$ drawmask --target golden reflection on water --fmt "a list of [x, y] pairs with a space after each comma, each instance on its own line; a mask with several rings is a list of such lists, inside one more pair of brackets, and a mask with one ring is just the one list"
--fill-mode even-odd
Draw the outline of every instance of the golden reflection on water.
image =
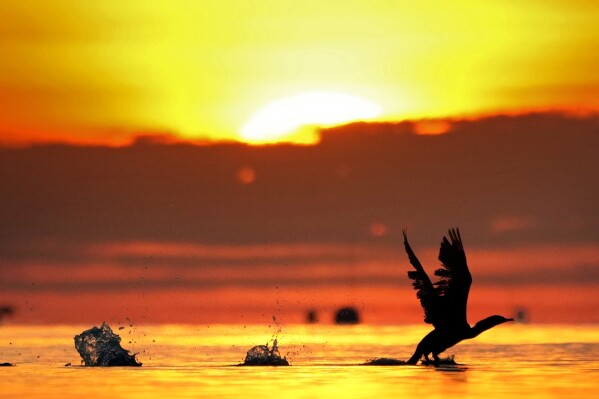
[[[26, 397], [62, 398], [70, 396], [85, 396], [89, 398], [125, 398], [249, 397], [321, 398], [412, 397], [425, 395], [429, 398], [500, 398], [525, 396], [529, 398], [598, 397], [599, 390], [599, 326], [506, 325], [490, 331], [473, 341], [451, 348], [445, 355], [454, 354], [461, 365], [438, 368], [422, 366], [373, 367], [359, 365], [373, 357], [392, 357], [407, 359], [418, 341], [427, 330], [426, 326], [356, 326], [346, 327], [323, 325], [279, 326], [233, 326], [229, 325], [203, 326], [125, 326], [120, 331], [115, 324], [114, 329], [122, 338], [123, 346], [135, 352], [144, 364], [142, 368], [87, 368], [79, 366], [80, 359], [73, 346], [73, 336], [91, 326], [0, 326], [0, 362], [9, 361], [18, 366], [1, 369], [0, 391], [8, 397]], [[281, 353], [290, 359], [292, 367], [236, 367], [250, 347], [268, 342], [280, 327], [278, 337]]]

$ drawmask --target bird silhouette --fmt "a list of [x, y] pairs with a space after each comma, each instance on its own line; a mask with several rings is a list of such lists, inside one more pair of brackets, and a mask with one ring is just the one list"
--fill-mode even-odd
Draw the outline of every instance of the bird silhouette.
[[438, 258], [443, 265], [433, 273], [441, 279], [433, 284], [408, 243], [407, 232], [403, 231], [405, 249], [410, 262], [415, 270], [408, 271], [408, 277], [413, 280], [412, 285], [416, 291], [425, 315], [424, 322], [434, 325], [434, 329], [421, 340], [412, 356], [407, 363], [416, 364], [424, 356], [426, 363], [430, 363], [429, 354], [433, 356], [435, 364], [439, 364], [439, 354], [465, 339], [472, 339], [488, 329], [505, 322], [514, 320], [497, 315], [490, 316], [478, 322], [472, 328], [467, 322], [467, 302], [472, 279], [467, 263], [459, 229], [449, 229], [449, 238], [444, 236], [441, 244]]

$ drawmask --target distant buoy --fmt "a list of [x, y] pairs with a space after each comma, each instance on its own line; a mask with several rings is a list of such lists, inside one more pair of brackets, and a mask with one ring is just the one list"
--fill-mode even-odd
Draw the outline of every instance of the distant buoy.
[[9, 316], [13, 314], [14, 312], [14, 308], [11, 306], [0, 306], [0, 322], [4, 316]]
[[358, 312], [355, 308], [351, 307], [345, 307], [338, 310], [335, 315], [335, 324], [359, 324], [360, 320]]
[[307, 311], [306, 316], [306, 322], [311, 324], [318, 323], [319, 321], [317, 310], [311, 309]]
[[527, 323], [530, 321], [530, 317], [529, 313], [527, 309], [522, 307], [520, 307], [515, 310], [514, 315], [514, 321], [518, 323]]

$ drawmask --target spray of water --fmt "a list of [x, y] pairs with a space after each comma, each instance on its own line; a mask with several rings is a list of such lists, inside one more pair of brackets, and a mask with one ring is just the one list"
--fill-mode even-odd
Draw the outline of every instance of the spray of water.
[[100, 328], [96, 327], [89, 329], [74, 337], [75, 347], [79, 353], [85, 366], [141, 366], [142, 364], [135, 359], [136, 354], [131, 355], [128, 351], [122, 348], [120, 344], [121, 338], [113, 332], [108, 324], [103, 323]]

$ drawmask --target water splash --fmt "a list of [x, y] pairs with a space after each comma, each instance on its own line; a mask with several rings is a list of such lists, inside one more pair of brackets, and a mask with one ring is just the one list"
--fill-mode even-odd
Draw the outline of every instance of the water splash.
[[[272, 319], [274, 324], [275, 330], [271, 338], [271, 340], [276, 341], [279, 335], [282, 331], [282, 327], [277, 319], [275, 315], [272, 315]], [[269, 324], [269, 329], [272, 325]]]
[[272, 348], [268, 348], [268, 344], [256, 346], [250, 349], [247, 353], [243, 365], [260, 366], [265, 366], [269, 365], [274, 366], [288, 366], [289, 364], [286, 357], [281, 357], [279, 352], [277, 339], [274, 339]]
[[421, 364], [424, 365], [441, 366], [445, 366], [449, 365], [451, 366], [455, 365], [459, 365], [455, 360], [455, 355], [448, 355], [450, 356], [444, 358], [440, 357], [438, 362], [436, 363], [432, 360], [428, 362], [425, 360], [421, 361]]
[[389, 366], [401, 365], [405, 365], [409, 364], [405, 361], [393, 358], [376, 358], [368, 361], [364, 363], [364, 365], [381, 366]]
[[114, 334], [110, 327], [104, 322], [100, 328], [96, 327], [89, 329], [74, 337], [75, 347], [82, 358], [85, 366], [140, 366], [143, 364], [138, 362], [134, 354], [132, 355], [120, 346], [121, 338], [116, 334]]
[[[405, 361], [399, 359], [391, 358], [374, 358], [364, 363], [363, 365], [382, 366], [390, 366], [407, 365], [411, 365]], [[454, 355], [451, 355], [445, 358], [439, 358], [438, 364], [433, 361], [428, 362], [424, 361], [421, 361], [421, 365], [444, 366], [450, 366], [459, 365], [454, 359]]]

